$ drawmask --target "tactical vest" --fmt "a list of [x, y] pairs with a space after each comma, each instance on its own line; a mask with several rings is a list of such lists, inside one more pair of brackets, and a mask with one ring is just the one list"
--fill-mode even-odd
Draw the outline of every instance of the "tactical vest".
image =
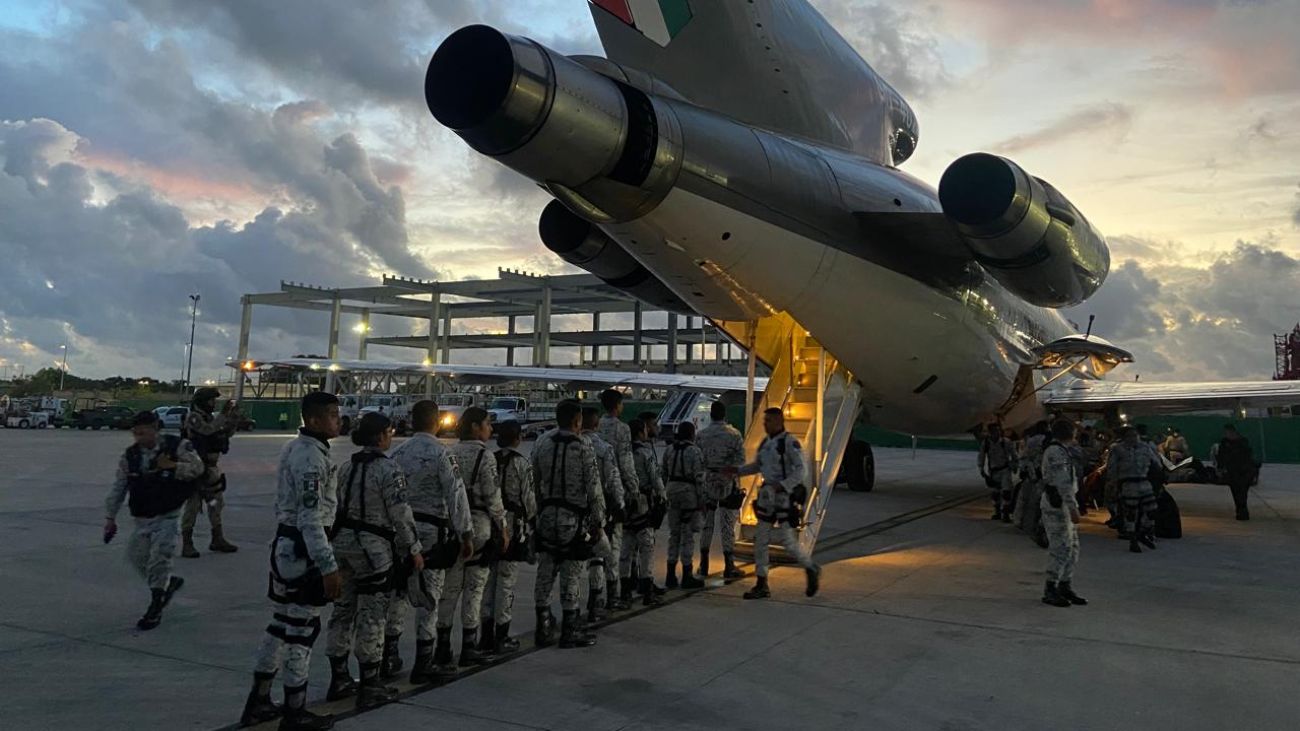
[[[139, 445], [133, 445], [125, 451], [128, 470], [127, 483], [129, 496], [128, 507], [133, 517], [150, 518], [166, 514], [181, 507], [197, 488], [197, 480], [183, 481], [176, 478], [174, 470], [161, 470], [153, 472], [145, 472], [144, 451]], [[181, 439], [173, 435], [164, 435], [158, 452], [176, 462]]]
[[[581, 445], [581, 439], [575, 435], [557, 435], [553, 438], [552, 457], [549, 474], [544, 486], [537, 491], [541, 500], [538, 507], [540, 512], [550, 509], [569, 513], [576, 519], [576, 529], [573, 538], [566, 543], [561, 543], [558, 536], [544, 536], [539, 532], [537, 536], [539, 548], [549, 551], [564, 559], [583, 560], [591, 556], [593, 540], [587, 525], [587, 518], [590, 513], [590, 507], [584, 494], [581, 503], [568, 500], [567, 461], [570, 445]], [[560, 478], [557, 484], [557, 471]]]
[[687, 474], [685, 466], [685, 453], [694, 443], [687, 441], [676, 441], [672, 447], [674, 453], [671, 458], [668, 481], [696, 485], [697, 481], [694, 473]]

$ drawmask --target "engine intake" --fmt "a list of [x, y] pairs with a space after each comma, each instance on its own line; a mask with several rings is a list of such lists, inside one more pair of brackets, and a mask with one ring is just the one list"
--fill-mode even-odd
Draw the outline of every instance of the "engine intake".
[[973, 153], [956, 160], [945, 172], [938, 187], [942, 209], [972, 251], [977, 261], [1006, 287], [1033, 305], [1056, 308], [1078, 304], [1092, 295], [1105, 280], [1111, 263], [1107, 243], [1071, 202], [1047, 182], [1031, 176], [1011, 160], [985, 153]]

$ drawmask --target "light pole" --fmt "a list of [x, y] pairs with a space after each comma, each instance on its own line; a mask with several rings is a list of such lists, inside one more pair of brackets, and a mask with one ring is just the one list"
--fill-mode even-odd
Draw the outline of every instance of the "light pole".
[[197, 309], [200, 299], [200, 294], [193, 294], [189, 296], [192, 301], [192, 311], [191, 330], [187, 358], [187, 363], [184, 381], [183, 388], [187, 389], [190, 381], [194, 346], [194, 341], [197, 313]]
[[67, 370], [67, 345], [65, 344], [60, 346], [63, 351], [59, 391], [63, 391], [64, 387], [64, 382]]

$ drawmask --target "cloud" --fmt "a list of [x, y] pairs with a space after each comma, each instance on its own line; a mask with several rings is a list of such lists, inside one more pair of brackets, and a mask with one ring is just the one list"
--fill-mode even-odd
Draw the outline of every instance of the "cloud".
[[814, 4], [823, 15], [877, 72], [906, 97], [923, 99], [948, 85], [951, 81], [939, 51], [939, 39], [931, 30], [936, 23], [938, 11], [933, 7], [918, 9], [899, 10], [896, 5], [877, 3], [867, 5], [824, 0], [814, 0]]
[[1300, 228], [1300, 191], [1296, 195], [1296, 200], [1295, 207], [1292, 214], [1292, 222], [1295, 227]]
[[1118, 103], [1104, 103], [1078, 109], [1035, 130], [1013, 136], [993, 145], [992, 149], [1005, 154], [1020, 153], [1033, 148], [1059, 144], [1078, 137], [1108, 133], [1116, 140], [1121, 140], [1127, 133], [1133, 121], [1134, 111], [1130, 105]]

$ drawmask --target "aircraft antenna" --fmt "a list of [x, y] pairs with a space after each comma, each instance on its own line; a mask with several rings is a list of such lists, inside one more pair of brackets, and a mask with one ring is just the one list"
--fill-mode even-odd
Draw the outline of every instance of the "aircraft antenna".
[[1086, 340], [1089, 338], [1095, 317], [1095, 315], [1090, 314], [1087, 329], [1084, 338]]

